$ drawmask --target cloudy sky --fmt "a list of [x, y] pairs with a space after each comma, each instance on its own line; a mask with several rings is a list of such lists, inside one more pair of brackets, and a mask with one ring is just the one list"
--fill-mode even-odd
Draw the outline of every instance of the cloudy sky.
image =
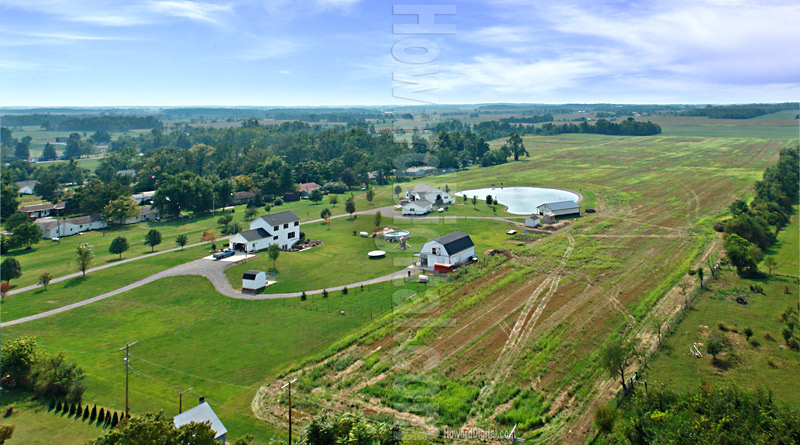
[[[723, 103], [799, 100], [800, 96], [800, 3], [796, 0], [755, 1], [733, 0], [494, 0], [449, 2], [438, 0], [240, 0], [218, 1], [161, 0], [0, 0], [0, 106], [93, 105], [291, 105], [418, 104], [420, 99], [438, 103], [510, 102]], [[416, 23], [417, 16], [400, 14], [404, 4], [434, 4], [456, 13], [436, 17], [438, 34], [402, 34], [392, 26]], [[423, 86], [396, 81], [413, 80]]]

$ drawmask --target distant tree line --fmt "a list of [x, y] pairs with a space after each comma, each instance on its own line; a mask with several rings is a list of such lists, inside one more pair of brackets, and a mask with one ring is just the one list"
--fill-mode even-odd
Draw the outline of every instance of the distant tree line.
[[142, 129], [163, 128], [163, 124], [159, 119], [154, 116], [95, 116], [91, 117], [73, 117], [65, 120], [58, 124], [58, 129], [72, 131], [93, 131], [122, 132], [134, 129]]
[[725, 232], [725, 249], [729, 260], [741, 275], [758, 275], [758, 263], [762, 257], [762, 252], [772, 246], [776, 240], [778, 231], [788, 224], [794, 205], [798, 200], [798, 176], [800, 172], [800, 164], [798, 154], [798, 148], [781, 150], [778, 162], [765, 170], [763, 179], [754, 184], [755, 196], [749, 205], [743, 200], [734, 201], [729, 207], [731, 219], [723, 223], [719, 223], [714, 227]]
[[763, 115], [785, 110], [797, 110], [800, 105], [798, 102], [787, 102], [778, 104], [749, 104], [733, 105], [715, 106], [709, 105], [704, 108], [697, 108], [684, 111], [682, 114], [686, 116], [706, 116], [710, 118], [721, 119], [748, 119]]
[[499, 122], [517, 124], [519, 123], [532, 124], [546, 122], [552, 122], [554, 119], [552, 114], [548, 113], [545, 114], [519, 117], [501, 118]]

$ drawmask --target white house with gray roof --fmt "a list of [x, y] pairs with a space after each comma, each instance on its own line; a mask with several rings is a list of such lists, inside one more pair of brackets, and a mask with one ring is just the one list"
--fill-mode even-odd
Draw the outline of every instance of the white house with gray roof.
[[564, 216], [580, 215], [580, 206], [576, 203], [572, 201], [557, 201], [559, 202], [544, 203], [538, 206], [537, 207], [537, 213], [541, 215], [546, 215], [552, 213], [555, 217]]
[[286, 250], [290, 249], [293, 245], [299, 241], [300, 223], [300, 219], [291, 210], [259, 217], [250, 223], [250, 230], [244, 231], [237, 234], [232, 237], [229, 242], [229, 249], [248, 252], [253, 252], [265, 249], [276, 243], [281, 249]]
[[27, 181], [16, 182], [15, 185], [19, 188], [18, 193], [21, 194], [31, 195], [35, 194], [35, 188], [39, 181], [37, 180], [29, 180]]
[[406, 198], [412, 201], [419, 200], [426, 200], [430, 202], [434, 205], [450, 204], [454, 201], [450, 194], [439, 189], [425, 184], [417, 184], [409, 189], [407, 189], [405, 194]]
[[468, 263], [475, 255], [475, 251], [474, 244], [469, 235], [461, 231], [457, 231], [435, 239], [424, 244], [419, 254], [420, 260], [420, 268], [428, 270], [433, 270], [436, 263], [446, 264], [456, 266]]
[[425, 199], [417, 199], [419, 200], [409, 201], [404, 203], [401, 207], [402, 215], [424, 215], [431, 212], [434, 205], [429, 201]]

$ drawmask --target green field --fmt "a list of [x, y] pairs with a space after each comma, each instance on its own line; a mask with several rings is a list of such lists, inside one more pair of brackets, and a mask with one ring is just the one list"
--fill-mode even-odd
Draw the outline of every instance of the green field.
[[[797, 307], [799, 250], [798, 237], [798, 216], [795, 211], [790, 224], [782, 230], [771, 256], [778, 262], [773, 273], [787, 275], [753, 279], [742, 279], [730, 270], [723, 270], [719, 277], [708, 280], [707, 290], [703, 291], [665, 342], [655, 360], [651, 361], [647, 376], [650, 381], [685, 388], [695, 387], [708, 381], [715, 385], [734, 384], [750, 389], [765, 387], [773, 392], [776, 398], [796, 406], [800, 403], [800, 389], [797, 379], [798, 352], [787, 348], [781, 335], [780, 314], [789, 307]], [[703, 343], [711, 333], [729, 338], [733, 346], [735, 358], [728, 356], [723, 362], [726, 366], [714, 366], [703, 348], [699, 347], [705, 358], [699, 359], [686, 353], [693, 342]], [[748, 343], [743, 333], [745, 328], [751, 328], [760, 345], [756, 347]], [[732, 300], [735, 295], [743, 295], [751, 301], [746, 308]], [[763, 285], [764, 294], [749, 292], [750, 285]], [[720, 324], [730, 328], [728, 332], [719, 331]], [[762, 261], [761, 270], [768, 271]]]
[[112, 291], [159, 272], [201, 257], [207, 254], [207, 249], [204, 245], [179, 251], [148, 257], [129, 263], [90, 273], [85, 277], [76, 277], [57, 283], [50, 284], [46, 289], [40, 288], [9, 296], [2, 301], [2, 321], [9, 321], [60, 307]]
[[[345, 350], [349, 357], [360, 358], [375, 354], [374, 367], [358, 371], [347, 382], [385, 372], [401, 378], [406, 371], [387, 367], [408, 358], [413, 370], [442, 379], [449, 393], [437, 396], [466, 411], [448, 418], [454, 425], [469, 412], [478, 425], [492, 428], [507, 427], [492, 417], [495, 407], [510, 403], [537, 405], [526, 412], [542, 417], [544, 406], [553, 406], [542, 429], [521, 432], [522, 436], [557, 440], [581, 414], [581, 408], [593, 395], [594, 385], [605, 378], [597, 364], [597, 352], [604, 339], [631, 323], [633, 333], [652, 335], [653, 325], [650, 313], [667, 291], [676, 285], [715, 236], [711, 224], [725, 214], [732, 199], [749, 197], [751, 185], [774, 160], [780, 148], [795, 146], [797, 140], [659, 136], [634, 138], [581, 134], [524, 138], [531, 158], [489, 168], [476, 168], [417, 181], [458, 190], [503, 183], [572, 189], [585, 195], [584, 207], [597, 207], [598, 213], [571, 220], [567, 226], [549, 236], [521, 241], [506, 242], [505, 223], [485, 220], [444, 220], [443, 227], [432, 226], [437, 236], [459, 228], [474, 236], [478, 256], [489, 246], [513, 251], [510, 259], [471, 269], [465, 278], [447, 285], [432, 319], [453, 320], [453, 325], [407, 331], [399, 337], [388, 323], [373, 325], [365, 314], [385, 311], [391, 284], [331, 295], [328, 299], [247, 301], [219, 297], [205, 279], [194, 277], [169, 278], [66, 313], [2, 330], [7, 336], [36, 335], [47, 350], [64, 350], [88, 371], [87, 402], [122, 408], [124, 383], [119, 348], [129, 341], [140, 340], [133, 350], [132, 404], [134, 413], [162, 409], [173, 414], [178, 392], [193, 386], [192, 397], [206, 395], [231, 432], [230, 439], [249, 432], [265, 441], [284, 426], [280, 418], [265, 424], [252, 418], [250, 403], [257, 387], [280, 378], [287, 370], [329, 355], [335, 342], [368, 329], [370, 339]], [[352, 236], [352, 231], [372, 226], [371, 214], [356, 219], [334, 218], [330, 231], [323, 224], [304, 224], [306, 236], [323, 240], [323, 246], [300, 253], [282, 253], [277, 263], [279, 283], [269, 291], [354, 280], [383, 273], [380, 269], [361, 270], [376, 241]], [[474, 392], [461, 390], [482, 386], [491, 379], [503, 346], [529, 298], [532, 317], [521, 320], [531, 337], [510, 349], [515, 355], [494, 397], [476, 402]], [[317, 393], [297, 395], [306, 414], [314, 402], [337, 411], [342, 405], [325, 405], [340, 395], [351, 410], [392, 407], [391, 391], [382, 393], [388, 399], [375, 402], [361, 393], [348, 393], [344, 379], [330, 377], [336, 384]], [[418, 346], [435, 348], [442, 360], [434, 369], [415, 368], [411, 350]], [[766, 308], [783, 312], [783, 304], [764, 303], [797, 295], [775, 295], [776, 285], [766, 284], [767, 297], [754, 295], [749, 315]], [[170, 237], [193, 229], [192, 242], [216, 221], [191, 220], [171, 228]], [[317, 218], [324, 206], [301, 201], [275, 210], [292, 209], [305, 221]], [[386, 214], [383, 222], [412, 231], [412, 252], [421, 247], [415, 231], [432, 227], [401, 220], [390, 222]], [[391, 187], [379, 187], [375, 207], [393, 202]], [[236, 268], [271, 268], [271, 262], [263, 257]], [[773, 314], [763, 320], [754, 318], [752, 327], [760, 337], [773, 328], [760, 324]], [[765, 340], [761, 348], [787, 364], [780, 352]], [[534, 289], [551, 279], [551, 292], [546, 298]], [[667, 342], [679, 339], [692, 311]], [[444, 213], [451, 216], [471, 208], [469, 204]], [[235, 287], [242, 270], [229, 269]], [[686, 349], [682, 342], [672, 347], [676, 357]], [[727, 304], [731, 301], [699, 298], [696, 307], [706, 300]], [[687, 380], [694, 386], [698, 380], [687, 371]], [[270, 404], [282, 408], [277, 394]], [[780, 378], [790, 367], [776, 368]], [[368, 207], [359, 196], [358, 210]], [[419, 292], [415, 285], [408, 285], [408, 293]], [[61, 256], [70, 260], [72, 247]], [[697, 338], [693, 330], [685, 338]]]
[[[410, 231], [410, 249], [403, 251], [397, 248], [398, 243], [387, 243], [378, 239], [353, 236], [353, 232], [373, 231], [375, 227], [371, 215], [366, 215], [354, 220], [343, 218], [333, 220], [330, 231], [323, 222], [300, 226], [308, 238], [321, 240], [323, 245], [301, 252], [282, 252], [277, 262], [276, 283], [265, 289], [266, 293], [291, 292], [320, 289], [367, 280], [396, 272], [411, 264], [412, 254], [417, 252], [427, 240], [442, 236], [456, 230], [461, 230], [469, 234], [476, 245], [476, 253], [492, 247], [502, 246], [506, 237], [507, 223], [490, 220], [471, 220], [419, 221], [397, 220], [392, 226]], [[272, 271], [272, 262], [263, 251], [257, 258], [226, 269], [226, 275], [235, 287], [240, 287], [242, 273], [250, 269]], [[386, 259], [368, 260], [367, 253], [373, 250], [386, 250]]]
[[353, 291], [346, 296], [332, 295], [329, 302], [308, 301], [295, 308], [300, 299], [254, 301], [236, 300], [218, 295], [208, 281], [199, 277], [177, 277], [162, 280], [109, 299], [42, 320], [3, 329], [5, 336], [36, 335], [40, 346], [50, 351], [63, 350], [86, 370], [88, 387], [83, 403], [99, 404], [119, 410], [124, 408], [124, 375], [119, 348], [127, 342], [140, 341], [132, 349], [130, 395], [132, 413], [163, 410], [168, 415], [176, 415], [178, 392], [193, 386], [193, 391], [184, 396], [184, 406], [194, 406], [197, 396], [205, 396], [229, 430], [229, 440], [251, 432], [265, 441], [274, 434], [272, 427], [252, 417], [250, 402], [256, 389], [263, 382], [278, 378], [283, 371], [326, 349], [369, 323], [366, 310], [385, 311], [391, 294], [398, 289], [389, 283], [369, 291]]
[[775, 125], [753, 126], [739, 126], [732, 124], [730, 125], [709, 125], [675, 126], [664, 126], [662, 130], [662, 135], [667, 136], [718, 137], [737, 137], [756, 138], [779, 139], [788, 139], [800, 137], [800, 127], [796, 126], [779, 126]]

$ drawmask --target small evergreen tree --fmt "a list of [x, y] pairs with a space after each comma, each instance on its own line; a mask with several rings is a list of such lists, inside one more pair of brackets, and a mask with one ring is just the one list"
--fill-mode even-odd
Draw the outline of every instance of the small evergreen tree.
[[111, 415], [111, 411], [109, 410], [110, 411], [106, 411], [106, 413], [104, 421], [104, 425], [109, 425], [111, 421], [112, 417]]
[[301, 295], [301, 301], [306, 301], [307, 297], [306, 293], [305, 292], [304, 290]]
[[70, 404], [69, 411], [69, 415], [71, 416], [75, 414], [76, 410], [76, 406], [74, 402]]
[[345, 287], [342, 290], [342, 295], [347, 295], [348, 293], [348, 289], [349, 288]]
[[55, 410], [56, 413], [60, 412], [62, 409], [62, 404], [61, 400], [59, 400], [56, 405]]
[[55, 399], [51, 399], [51, 401], [49, 405], [49, 410], [54, 410], [56, 405], [56, 403]]
[[116, 412], [114, 412], [111, 422], [111, 427], [113, 428], [117, 426], [119, 420], [118, 413]]
[[90, 421], [94, 422], [97, 418], [97, 414], [96, 403], [92, 408], [90, 416]]
[[86, 405], [83, 413], [82, 420], [84, 420], [84, 421], [88, 419], [90, 415], [90, 411], [88, 407], [88, 405]]
[[97, 419], [99, 423], [102, 423], [104, 421], [105, 417], [105, 413], [104, 408], [101, 408], [98, 415]]
[[328, 292], [325, 288], [323, 291], [323, 298], [328, 298]]

